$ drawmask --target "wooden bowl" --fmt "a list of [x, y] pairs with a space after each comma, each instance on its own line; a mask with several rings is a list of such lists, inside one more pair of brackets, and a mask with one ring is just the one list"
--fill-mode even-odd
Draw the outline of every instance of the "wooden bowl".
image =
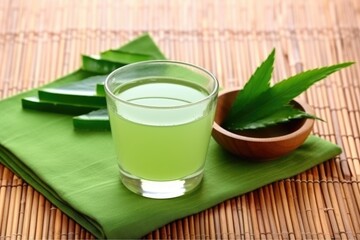
[[[221, 126], [236, 96], [239, 89], [233, 89], [224, 91], [219, 94], [218, 101], [212, 133], [212, 135], [216, 142], [226, 150], [235, 155], [249, 159], [256, 160], [271, 160], [290, 153], [301, 145], [306, 139], [312, 130], [314, 122], [314, 119], [307, 118], [292, 120], [288, 122], [279, 124], [273, 126], [255, 130], [248, 130], [235, 133], [227, 130]], [[295, 100], [291, 102], [295, 107], [314, 115], [314, 110], [307, 104], [299, 100]]]

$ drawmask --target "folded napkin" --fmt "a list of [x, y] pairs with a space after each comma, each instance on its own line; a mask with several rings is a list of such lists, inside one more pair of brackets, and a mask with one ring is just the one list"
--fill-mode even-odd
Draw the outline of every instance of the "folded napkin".
[[74, 131], [71, 116], [21, 109], [21, 98], [36, 94], [34, 90], [0, 101], [0, 161], [26, 181], [55, 205], [98, 238], [138, 238], [172, 221], [201, 211], [217, 204], [227, 199], [240, 195], [275, 181], [293, 176], [339, 154], [341, 150], [336, 145], [314, 136], [310, 136], [302, 146], [290, 155], [274, 161], [255, 163], [234, 157], [224, 151], [212, 140], [210, 144], [205, 171], [204, 179], [199, 190], [191, 194], [179, 198], [164, 200], [147, 199], [130, 192], [121, 184], [110, 132], [98, 132]]

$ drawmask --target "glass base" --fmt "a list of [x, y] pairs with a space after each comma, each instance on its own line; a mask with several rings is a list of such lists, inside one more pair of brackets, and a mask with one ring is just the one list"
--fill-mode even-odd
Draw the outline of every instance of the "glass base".
[[122, 183], [131, 191], [135, 193], [143, 196], [148, 198], [159, 199], [165, 199], [178, 197], [189, 193], [196, 189], [200, 184], [203, 177], [203, 171], [200, 171], [194, 174], [183, 179], [168, 181], [153, 181], [141, 179], [123, 172], [124, 171], [120, 170], [121, 178]]

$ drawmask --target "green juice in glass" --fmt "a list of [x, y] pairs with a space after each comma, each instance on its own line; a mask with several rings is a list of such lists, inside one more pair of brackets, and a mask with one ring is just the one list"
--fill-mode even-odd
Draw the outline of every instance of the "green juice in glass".
[[131, 177], [153, 181], [171, 181], [202, 173], [204, 165], [213, 122], [215, 107], [205, 107], [198, 102], [210, 95], [205, 89], [188, 81], [181, 81], [169, 78], [157, 78], [155, 79], [140, 79], [120, 86], [114, 93], [117, 98], [127, 102], [127, 106], [119, 105], [109, 109], [111, 127], [121, 173]]

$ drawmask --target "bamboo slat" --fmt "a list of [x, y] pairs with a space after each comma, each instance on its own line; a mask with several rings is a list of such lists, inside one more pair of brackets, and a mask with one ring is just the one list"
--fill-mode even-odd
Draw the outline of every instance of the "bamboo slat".
[[[356, 0], [306, 0], [302, 1], [260, 0], [256, 1], [238, 0], [213, 1], [209, 0], [151, 0], [95, 0], [91, 1], [1, 0], [0, 8], [0, 100], [26, 90], [39, 86], [78, 68], [81, 63], [80, 54], [94, 54], [106, 49], [115, 48], [147, 30], [169, 58], [194, 63], [208, 69], [217, 76], [222, 87], [241, 87], [259, 64], [272, 49], [276, 48], [276, 59], [273, 80], [275, 82], [303, 70], [344, 61], [360, 62], [360, 2]], [[315, 85], [301, 96], [314, 107], [317, 116], [326, 120], [326, 122], [316, 121], [313, 133], [342, 147], [343, 153], [339, 156], [294, 177], [270, 184], [247, 194], [230, 199], [197, 214], [172, 222], [143, 237], [149, 239], [360, 239], [360, 76], [359, 67], [355, 65]], [[54, 206], [45, 198], [8, 169], [0, 164], [0, 239], [94, 239], [92, 235]]]

